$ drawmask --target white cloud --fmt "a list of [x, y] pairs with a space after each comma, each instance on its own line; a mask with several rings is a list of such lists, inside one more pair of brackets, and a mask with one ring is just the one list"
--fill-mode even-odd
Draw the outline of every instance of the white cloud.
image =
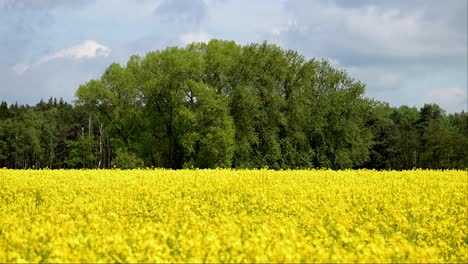
[[366, 8], [354, 10], [344, 9], [338, 9], [339, 11], [344, 17], [350, 31], [356, 34], [360, 34], [381, 40], [382, 41], [390, 41], [396, 38], [403, 37], [410, 37], [416, 34], [420, 31], [421, 23], [421, 13], [415, 13], [411, 15], [402, 15], [399, 9], [395, 9], [381, 10], [374, 6], [370, 6]]
[[379, 76], [379, 81], [382, 86], [396, 86], [401, 83], [402, 79], [402, 77], [399, 73], [393, 72], [386, 72]]
[[211, 36], [204, 32], [188, 32], [190, 33], [183, 34], [179, 36], [179, 41], [184, 45], [191, 44], [189, 43], [196, 42], [209, 42], [209, 41], [211, 38]]
[[187, 26], [196, 26], [200, 24], [207, 16], [207, 9], [208, 7], [206, 2], [202, 0], [162, 0], [159, 4], [154, 11], [154, 13], [161, 21], [174, 24], [183, 24]]
[[441, 105], [445, 109], [456, 111], [466, 110], [467, 104], [467, 90], [460, 87], [448, 87], [446, 88], [439, 88], [430, 90], [425, 96], [425, 101], [432, 103], [436, 103]]
[[[345, 8], [332, 2], [304, 1], [288, 1], [286, 6], [292, 16], [297, 19], [297, 24], [310, 30], [304, 35], [311, 36], [315, 39], [320, 39], [319, 45], [327, 52], [331, 47], [340, 48], [336, 43], [346, 43], [346, 48], [351, 51], [355, 51], [361, 54], [406, 57], [433, 56], [467, 56], [466, 46], [467, 42], [466, 34], [461, 34], [441, 20], [428, 18], [423, 8], [406, 11], [403, 6], [390, 8], [380, 5], [369, 5], [357, 8]], [[275, 30], [277, 34], [282, 31]]]
[[352, 77], [371, 85], [371, 87], [367, 87], [374, 90], [390, 89], [393, 90], [401, 86], [406, 76], [402, 72], [398, 72], [390, 68], [386, 67], [362, 67], [352, 66], [352, 67], [345, 68]]
[[42, 57], [39, 61], [41, 63], [47, 62], [53, 60], [63, 58], [68, 58], [76, 60], [84, 58], [106, 57], [110, 55], [111, 49], [107, 47], [92, 40], [86, 40], [81, 44], [68, 48], [63, 49], [53, 54]]
[[108, 57], [111, 52], [110, 48], [98, 43], [93, 40], [87, 40], [82, 43], [71, 47], [60, 50], [52, 54], [41, 57], [37, 62], [30, 64], [25, 64], [21, 63], [14, 65], [12, 69], [19, 75], [21, 75], [27, 71], [32, 67], [55, 60], [60, 59], [74, 59], [72, 60], [89, 59], [99, 57]]
[[293, 30], [301, 32], [305, 32], [306, 28], [305, 27], [301, 27], [298, 25], [296, 20], [289, 20], [286, 24], [272, 27], [269, 31], [268, 29], [268, 33], [275, 37], [278, 37], [283, 34]]
[[427, 56], [447, 56], [466, 55], [466, 47], [463, 43], [463, 39], [455, 32], [440, 23], [424, 20], [423, 12], [418, 11], [408, 14], [404, 14], [398, 9], [390, 9], [386, 10], [381, 8], [370, 7], [362, 10], [354, 11], [345, 10], [344, 15], [349, 32], [363, 40], [368, 40], [368, 43], [375, 47], [370, 52], [377, 53], [386, 53], [390, 55], [410, 57]]
[[24, 64], [18, 64], [14, 65], [12, 69], [17, 73], [15, 74], [21, 75], [28, 70], [31, 66], [32, 65]]

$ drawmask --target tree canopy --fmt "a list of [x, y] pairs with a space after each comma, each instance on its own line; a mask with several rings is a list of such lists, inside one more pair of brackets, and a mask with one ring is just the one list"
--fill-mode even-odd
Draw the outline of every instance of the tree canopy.
[[77, 89], [74, 104], [51, 98], [48, 102], [41, 101], [35, 106], [8, 105], [2, 101], [0, 107], [0, 166], [14, 168], [112, 168], [161, 167], [177, 169], [184, 168], [261, 168], [284, 169], [307, 168], [331, 168], [335, 169], [358, 168], [393, 169], [432, 168], [468, 168], [468, 114], [464, 112], [447, 115], [437, 104], [427, 104], [420, 109], [403, 106], [396, 108], [364, 96], [365, 85], [349, 76], [346, 71], [334, 68], [327, 60], [306, 59], [295, 51], [286, 50], [266, 42], [241, 46], [231, 41], [212, 40], [208, 43], [193, 43], [183, 48], [175, 47], [147, 53], [144, 57], [132, 56], [126, 65], [110, 64], [100, 79], [88, 81]]

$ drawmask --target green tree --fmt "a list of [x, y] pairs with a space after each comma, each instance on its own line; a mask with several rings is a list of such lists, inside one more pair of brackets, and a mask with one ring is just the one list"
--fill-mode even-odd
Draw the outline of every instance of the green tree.
[[228, 102], [227, 97], [222, 94], [217, 94], [214, 89], [202, 83], [188, 82], [189, 89], [189, 93], [186, 100], [186, 106], [179, 111], [179, 122], [178, 127], [181, 132], [179, 136], [179, 141], [184, 154], [183, 161], [183, 167], [213, 168], [220, 167], [231, 167], [231, 163], [234, 151], [234, 130], [233, 121], [229, 114]]
[[306, 99], [308, 129], [307, 133], [315, 153], [314, 160], [314, 165], [318, 167], [329, 167], [337, 169], [346, 168], [350, 168], [364, 164], [367, 160], [369, 156], [369, 149], [371, 145], [371, 132], [365, 125], [365, 114], [368, 108], [369, 102], [363, 97], [365, 86], [349, 77], [345, 71], [334, 69], [326, 60], [318, 61], [312, 60], [305, 64], [308, 78], [308, 82], [304, 95]]
[[178, 168], [190, 166], [205, 167], [225, 167], [230, 166], [232, 155], [232, 139], [234, 134], [227, 106], [227, 99], [225, 95], [216, 93], [217, 89], [209, 86], [202, 80], [206, 75], [204, 58], [199, 45], [192, 45], [185, 49], [169, 48], [162, 52], [149, 53], [142, 61], [142, 80], [146, 109], [146, 116], [149, 120], [152, 140], [155, 144], [151, 146], [151, 151], [145, 151], [151, 153], [156, 166]]
[[173, 168], [211, 168], [220, 167], [280, 169], [322, 167], [337, 169], [366, 167], [379, 169], [444, 168], [466, 168], [468, 164], [468, 114], [463, 112], [448, 115], [437, 105], [426, 104], [419, 110], [405, 106], [393, 108], [386, 103], [364, 98], [365, 85], [351, 78], [345, 71], [335, 68], [326, 60], [306, 59], [295, 51], [286, 50], [266, 42], [241, 46], [232, 41], [212, 40], [208, 43], [194, 43], [182, 48], [173, 47], [151, 52], [142, 57], [133, 55], [125, 66], [113, 63], [106, 69], [101, 78], [87, 82], [78, 88], [74, 105], [52, 98], [46, 101], [41, 100], [34, 106], [0, 103], [0, 166], [12, 168], [108, 168], [112, 167], [131, 168], [150, 166]]
[[462, 112], [448, 115], [448, 120], [450, 137], [448, 146], [448, 167], [451, 168], [465, 169], [468, 168], [468, 112]]
[[425, 104], [420, 110], [420, 115], [419, 120], [415, 123], [420, 137], [419, 157], [419, 165], [423, 168], [429, 168], [436, 169], [445, 167], [444, 160], [448, 158], [446, 151], [448, 136], [448, 131], [445, 122], [445, 113], [437, 104]]
[[388, 104], [377, 101], [370, 101], [370, 102], [366, 117], [366, 127], [369, 127], [372, 132], [372, 142], [369, 152], [369, 161], [363, 166], [367, 168], [384, 169], [390, 169], [397, 164], [392, 164], [392, 159], [399, 155], [397, 146], [399, 139], [399, 132], [397, 127], [391, 117], [394, 110]]

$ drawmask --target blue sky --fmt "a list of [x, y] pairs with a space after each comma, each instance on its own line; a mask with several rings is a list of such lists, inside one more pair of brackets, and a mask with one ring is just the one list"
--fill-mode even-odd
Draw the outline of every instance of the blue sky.
[[233, 40], [240, 44], [266, 41], [277, 44], [286, 49], [294, 49], [308, 58], [327, 58], [337, 67], [347, 70], [352, 77], [366, 84], [368, 97], [388, 102], [393, 106], [406, 105], [420, 107], [425, 103], [437, 103], [450, 113], [468, 110], [467, 77], [467, 0], [398, 0], [388, 1], [366, 0], [17, 0], [0, 0], [0, 99], [10, 103], [35, 104], [42, 98], [61, 97], [72, 102], [77, 87], [93, 78], [99, 78], [111, 62], [125, 63], [134, 54], [144, 55], [149, 51], [172, 46], [183, 46], [192, 41], [207, 41], [212, 38]]

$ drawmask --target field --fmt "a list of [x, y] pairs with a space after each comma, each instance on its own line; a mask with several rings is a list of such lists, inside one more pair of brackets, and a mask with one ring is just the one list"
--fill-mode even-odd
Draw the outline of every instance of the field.
[[294, 171], [246, 170], [184, 170], [180, 171], [164, 170], [14, 170], [0, 169], [0, 262], [468, 262], [468, 255], [468, 175], [467, 171], [426, 171], [382, 172], [362, 170], [337, 171], [325, 170]]

